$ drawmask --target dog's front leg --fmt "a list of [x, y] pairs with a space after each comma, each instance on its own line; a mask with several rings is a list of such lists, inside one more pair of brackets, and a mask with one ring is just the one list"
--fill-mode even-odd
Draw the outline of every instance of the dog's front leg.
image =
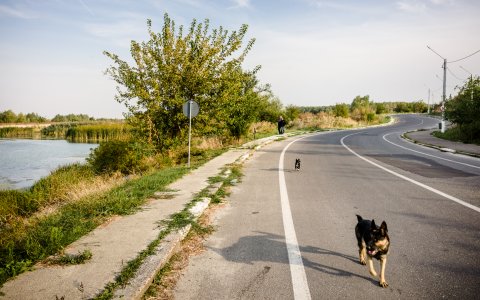
[[388, 287], [388, 283], [385, 280], [385, 271], [387, 259], [388, 258], [384, 255], [382, 255], [380, 259], [381, 268], [380, 279], [379, 285], [385, 288]]
[[373, 263], [372, 256], [371, 258], [368, 254], [367, 256], [367, 260], [369, 269], [369, 272], [372, 276], [377, 277], [378, 275], [374, 268]]
[[366, 261], [365, 259], [367, 255], [366, 248], [362, 246], [361, 247], [359, 250], [359, 258], [360, 264], [365, 265], [366, 265]]

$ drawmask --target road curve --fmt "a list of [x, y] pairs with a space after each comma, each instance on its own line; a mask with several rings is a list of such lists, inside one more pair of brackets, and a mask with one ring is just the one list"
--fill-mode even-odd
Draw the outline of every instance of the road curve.
[[[437, 126], [438, 121], [419, 115], [397, 116], [394, 125], [366, 129], [315, 134], [292, 143], [291, 139], [273, 144], [260, 150], [245, 164], [243, 180], [233, 190], [226, 207], [218, 212], [216, 220], [217, 230], [205, 243], [208, 250], [193, 258], [176, 287], [175, 294], [178, 299], [291, 299], [309, 298], [313, 299], [364, 298], [392, 298], [425, 299], [450, 298], [474, 299], [480, 291], [480, 214], [475, 208], [480, 207], [480, 160], [423, 147], [401, 139], [400, 135], [406, 131]], [[379, 288], [377, 279], [371, 277], [366, 267], [359, 264], [354, 229], [356, 222], [355, 213], [369, 219], [387, 222], [392, 243], [386, 270], [387, 288]], [[292, 269], [304, 268], [305, 286], [292, 283]], [[290, 240], [284, 223], [286, 213], [290, 215], [296, 240]], [[302, 263], [292, 263], [289, 251], [298, 247]], [[300, 171], [293, 171], [294, 160], [298, 157], [303, 163]], [[288, 199], [288, 210], [281, 204], [284, 191]], [[282, 152], [284, 166], [279, 163]], [[299, 288], [308, 292], [298, 293]]]

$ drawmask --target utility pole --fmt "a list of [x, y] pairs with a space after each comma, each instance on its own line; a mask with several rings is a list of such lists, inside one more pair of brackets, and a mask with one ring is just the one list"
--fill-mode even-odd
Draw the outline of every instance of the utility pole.
[[441, 108], [442, 112], [441, 130], [441, 134], [445, 132], [445, 111], [446, 93], [446, 80], [447, 64], [447, 60], [448, 59], [444, 58], [444, 62], [443, 67], [444, 71], [443, 82], [443, 99]]
[[441, 130], [441, 134], [445, 132], [445, 115], [444, 110], [445, 112], [446, 91], [446, 79], [447, 63], [447, 59], [443, 57], [434, 50], [429, 46], [427, 44], [427, 48], [429, 49], [443, 59], [443, 67], [444, 71], [443, 78], [443, 91], [442, 102], [441, 106], [442, 116], [441, 122], [439, 125]]
[[429, 87], [428, 89], [428, 93], [427, 108], [427, 113], [429, 116], [430, 112], [430, 99], [431, 91]]
[[[444, 71], [443, 82], [443, 96], [441, 108], [442, 110], [442, 120], [440, 124], [439, 124], [441, 128], [440, 128], [442, 133], [444, 133], [445, 129], [445, 113], [446, 91], [446, 79], [447, 63], [447, 59], [443, 57], [429, 46], [426, 47], [443, 59], [443, 67]], [[480, 50], [477, 50], [471, 54], [464, 57], [456, 60], [450, 61], [450, 63], [455, 63], [461, 61], [470, 57], [480, 52]]]

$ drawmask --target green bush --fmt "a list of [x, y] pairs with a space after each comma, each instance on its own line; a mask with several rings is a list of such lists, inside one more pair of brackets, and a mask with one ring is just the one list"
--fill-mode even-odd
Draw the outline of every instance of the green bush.
[[146, 171], [149, 167], [146, 162], [146, 158], [153, 153], [152, 147], [146, 144], [137, 142], [116, 140], [114, 141], [109, 141], [101, 143], [95, 150], [94, 149], [87, 160], [97, 174], [120, 172], [123, 174], [129, 174]]
[[4, 191], [0, 191], [0, 224], [8, 218], [12, 216], [25, 216], [37, 210], [39, 205], [29, 194], [20, 191], [14, 190], [6, 190]]

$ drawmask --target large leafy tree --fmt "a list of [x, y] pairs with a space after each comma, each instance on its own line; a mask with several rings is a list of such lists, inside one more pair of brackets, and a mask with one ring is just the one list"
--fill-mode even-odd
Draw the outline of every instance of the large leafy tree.
[[447, 101], [445, 107], [445, 118], [458, 126], [460, 133], [464, 136], [462, 137], [465, 141], [474, 142], [480, 142], [480, 78], [478, 77], [472, 79], [459, 88], [459, 92], [457, 96]]
[[128, 108], [128, 119], [134, 126], [138, 134], [161, 150], [177, 146], [185, 141], [187, 130], [187, 119], [183, 114], [182, 107], [184, 102], [191, 99], [199, 103], [201, 113], [194, 119], [196, 134], [209, 134], [238, 136], [245, 132], [249, 125], [255, 118], [256, 108], [259, 104], [259, 95], [256, 89], [257, 81], [255, 74], [259, 67], [251, 71], [244, 71], [241, 65], [254, 42], [254, 38], [243, 45], [248, 26], [243, 24], [238, 31], [229, 32], [222, 27], [210, 30], [209, 21], [198, 22], [194, 19], [186, 32], [183, 26], [177, 28], [173, 20], [165, 13], [163, 27], [159, 33], [153, 32], [151, 20], [147, 21], [149, 40], [144, 42], [131, 41], [131, 52], [134, 62], [132, 66], [114, 54], [106, 51], [103, 53], [113, 60], [114, 65], [108, 68], [106, 73], [118, 83], [116, 100]]

